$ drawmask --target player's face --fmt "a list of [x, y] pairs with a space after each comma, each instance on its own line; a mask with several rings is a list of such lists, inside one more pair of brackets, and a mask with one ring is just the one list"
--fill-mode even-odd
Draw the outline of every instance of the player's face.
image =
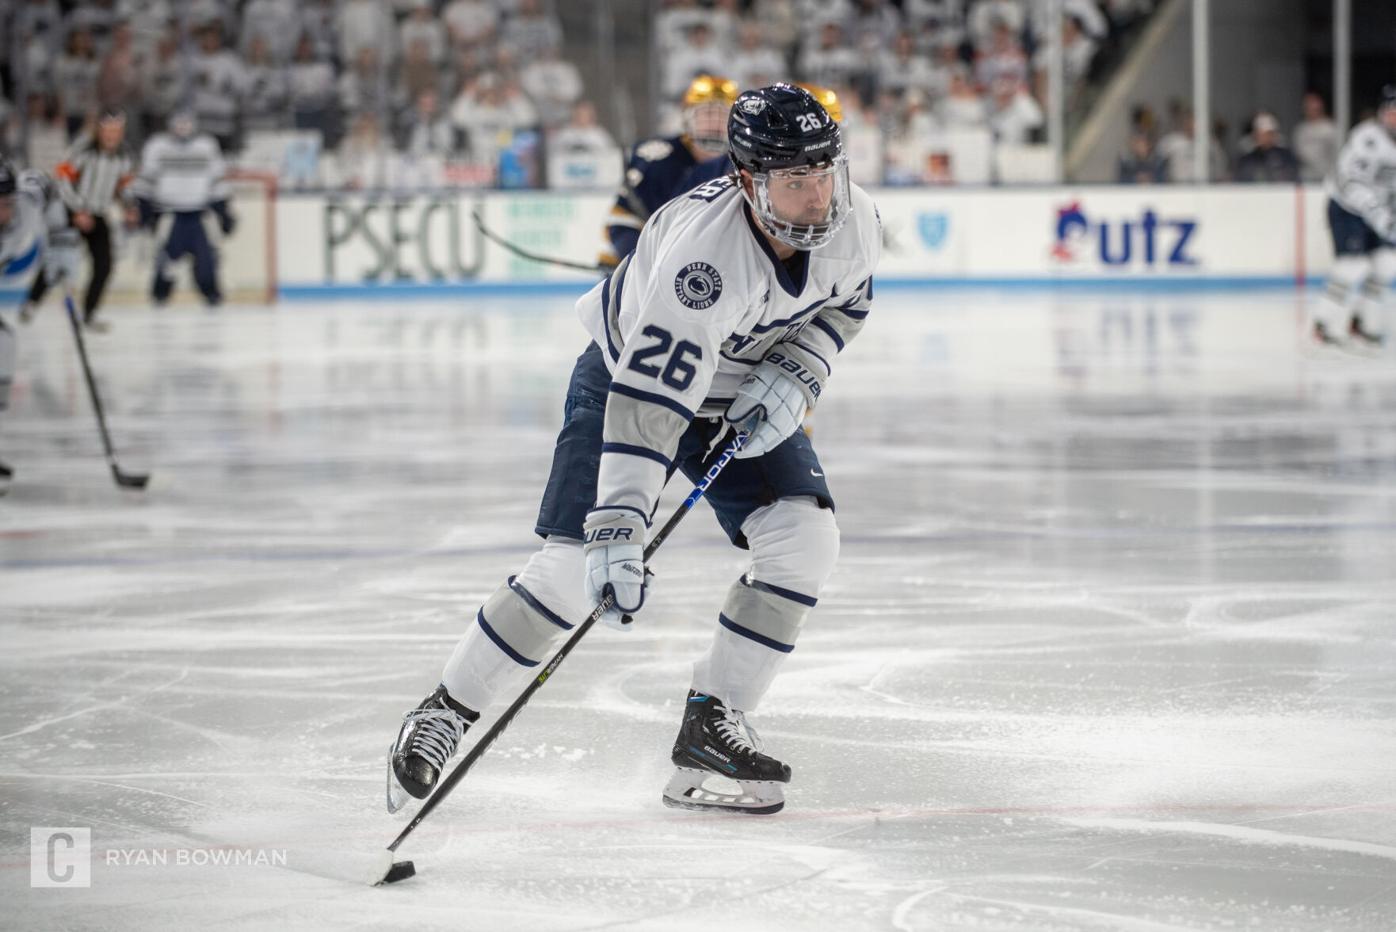
[[721, 154], [726, 144], [727, 135], [726, 131], [728, 107], [722, 103], [710, 103], [693, 106], [685, 113], [686, 130], [694, 143], [711, 155]]
[[834, 169], [830, 168], [800, 169], [770, 172], [768, 188], [772, 209], [778, 219], [790, 223], [804, 225], [825, 223], [828, 219], [834, 192]]
[[14, 195], [0, 195], [0, 229], [8, 227], [14, 215]]
[[108, 150], [114, 149], [120, 145], [124, 136], [124, 121], [112, 119], [100, 122], [97, 130], [99, 143], [102, 148]]
[[1396, 106], [1387, 106], [1380, 109], [1379, 114], [1379, 119], [1387, 131], [1396, 136]]

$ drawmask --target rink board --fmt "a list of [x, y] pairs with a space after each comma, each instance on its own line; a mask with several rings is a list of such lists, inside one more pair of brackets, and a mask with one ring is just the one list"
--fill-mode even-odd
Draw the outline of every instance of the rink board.
[[[1168, 287], [1287, 285], [1324, 277], [1332, 258], [1322, 188], [1284, 185], [1098, 186], [997, 189], [872, 188], [884, 225], [884, 247], [877, 278], [884, 285], [1048, 285], [1059, 283]], [[613, 197], [605, 193], [443, 191], [419, 193], [290, 193], [244, 187], [236, 206], [241, 225], [232, 237], [220, 241], [224, 288], [234, 300], [262, 302], [275, 298], [430, 297], [488, 292], [578, 292], [598, 276], [527, 259], [489, 240], [476, 222], [477, 213], [489, 231], [525, 251], [572, 262], [593, 263], [603, 247], [603, 225]], [[148, 289], [155, 244], [137, 234], [120, 241], [112, 291], [117, 302], [140, 302]], [[13, 283], [0, 281], [0, 292], [12, 298]]]

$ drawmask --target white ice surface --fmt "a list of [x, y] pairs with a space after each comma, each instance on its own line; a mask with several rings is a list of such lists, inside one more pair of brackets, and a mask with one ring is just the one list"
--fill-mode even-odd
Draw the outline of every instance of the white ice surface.
[[[89, 338], [124, 467], [156, 475], [147, 493], [118, 492], [106, 472], [69, 334], [57, 307], [20, 332], [21, 373], [0, 430], [0, 457], [17, 468], [12, 493], [0, 501], [0, 898], [4, 928], [631, 930], [1391, 930], [1396, 918], [1396, 358], [1312, 357], [1299, 349], [1300, 295], [887, 292], [839, 365], [814, 425], [844, 534], [842, 562], [754, 724], [796, 775], [778, 817], [721, 817], [668, 810], [658, 800], [690, 668], [742, 563], [702, 506], [661, 551], [652, 609], [630, 635], [597, 628], [450, 798], [402, 848], [418, 877], [380, 890], [317, 876], [358, 871], [402, 826], [382, 812], [383, 756], [403, 711], [424, 696], [477, 603], [535, 547], [531, 529], [581, 332], [565, 299], [164, 311], [112, 309], [113, 333]], [[90, 826], [96, 862], [89, 889], [30, 889], [30, 827]], [[177, 865], [178, 850], [285, 852], [287, 867]], [[162, 851], [168, 865], [106, 862]]]

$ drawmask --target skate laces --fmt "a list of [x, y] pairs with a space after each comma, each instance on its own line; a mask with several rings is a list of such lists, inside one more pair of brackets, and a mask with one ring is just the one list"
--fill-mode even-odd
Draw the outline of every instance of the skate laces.
[[439, 771], [443, 769], [446, 762], [453, 754], [465, 732], [466, 724], [462, 717], [450, 709], [427, 708], [412, 710], [405, 714], [404, 719], [415, 727], [408, 744], [408, 750], [423, 757]]
[[760, 753], [761, 742], [755, 730], [746, 720], [743, 712], [723, 707], [715, 726], [717, 733], [730, 747], [752, 753]]

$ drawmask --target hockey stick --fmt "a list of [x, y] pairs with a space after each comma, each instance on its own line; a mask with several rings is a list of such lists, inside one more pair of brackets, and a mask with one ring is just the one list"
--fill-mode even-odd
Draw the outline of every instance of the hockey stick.
[[479, 209], [472, 210], [472, 217], [481, 233], [487, 238], [518, 256], [535, 262], [595, 273], [606, 273], [607, 269], [597, 264], [585, 264], [568, 260], [545, 256], [528, 251], [510, 242], [492, 231], [485, 225]]
[[[409, 823], [387, 848], [389, 861], [386, 871], [373, 885], [392, 883], [413, 876], [415, 868], [411, 861], [392, 863], [391, 856], [424, 819], [442, 802], [475, 763], [508, 726], [534, 693], [541, 687], [591, 627], [614, 604], [614, 597], [608, 594], [577, 628], [547, 664], [448, 776], [441, 783]], [[680, 522], [693, 508], [724, 468], [742, 448], [749, 436], [746, 432], [738, 432], [705, 473], [692, 491], [665, 524], [645, 546], [644, 557], [646, 564]]]
[[150, 474], [137, 474], [123, 472], [118, 464], [105, 420], [104, 411], [90, 364], [82, 333], [82, 324], [79, 318], [71, 292], [65, 290], [64, 300], [91, 399], [96, 416], [107, 460], [116, 484], [121, 487], [140, 490], [145, 488], [150, 478]]

